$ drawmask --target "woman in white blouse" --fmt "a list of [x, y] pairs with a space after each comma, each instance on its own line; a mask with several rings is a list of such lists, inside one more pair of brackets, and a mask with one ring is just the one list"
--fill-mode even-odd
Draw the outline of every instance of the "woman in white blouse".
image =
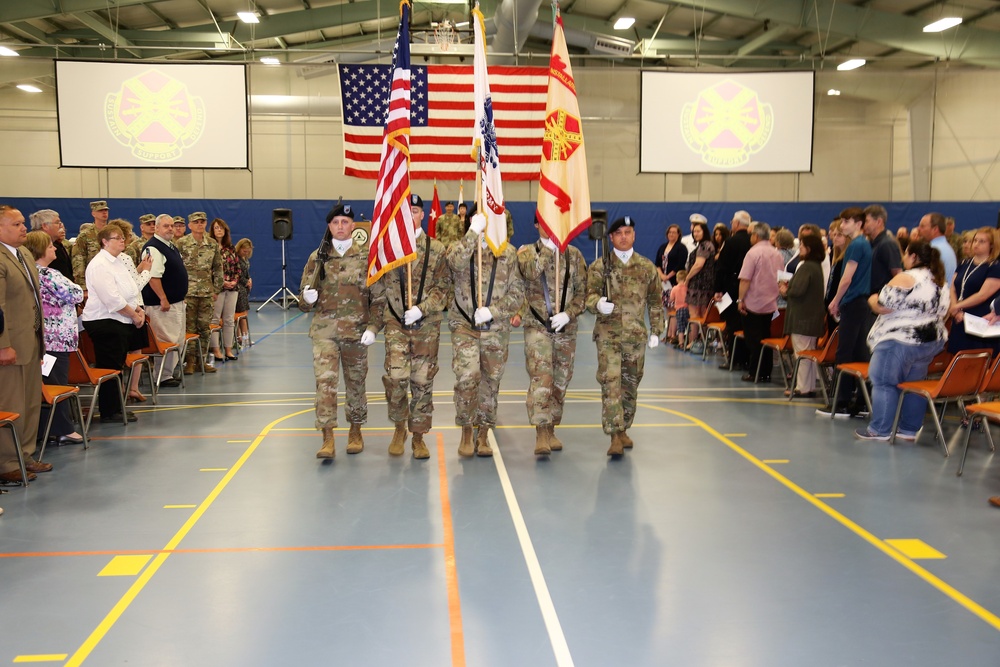
[[[122, 261], [135, 282], [139, 290], [138, 302], [140, 306], [144, 306], [141, 290], [148, 284], [150, 277], [150, 269], [152, 265], [152, 260], [148, 253], [143, 253], [141, 262], [136, 266], [128, 252], [124, 252], [119, 255], [118, 259]], [[141, 328], [137, 329], [132, 332], [129, 348], [129, 353], [141, 351], [148, 344], [148, 334], [145, 325]], [[145, 402], [146, 398], [139, 390], [140, 373], [136, 373], [131, 378], [127, 394], [128, 401]], [[131, 223], [123, 219], [115, 219], [108, 222], [122, 230], [127, 249], [134, 239]]]
[[[145, 314], [141, 305], [138, 285], [123, 260], [126, 239], [120, 227], [108, 224], [97, 234], [102, 249], [88, 265], [86, 271], [86, 281], [88, 297], [82, 316], [83, 324], [93, 342], [97, 368], [123, 369], [134, 330], [141, 328], [145, 323]], [[100, 422], [122, 421], [124, 409], [114, 383], [103, 383], [99, 395]], [[136, 417], [129, 412], [128, 421], [136, 421]]]

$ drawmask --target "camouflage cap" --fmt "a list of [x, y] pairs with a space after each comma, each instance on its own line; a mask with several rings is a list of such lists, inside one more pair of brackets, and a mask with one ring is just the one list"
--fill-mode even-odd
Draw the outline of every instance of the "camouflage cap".
[[90, 202], [90, 208], [92, 212], [96, 212], [102, 210], [109, 210], [108, 203], [104, 200], [99, 200]]
[[625, 216], [615, 220], [608, 228], [608, 234], [611, 234], [623, 227], [630, 227], [634, 228], [636, 222], [629, 216]]
[[186, 224], [185, 218], [182, 216], [173, 216], [173, 221], [174, 225], [181, 224]]
[[188, 215], [188, 222], [193, 222], [197, 220], [206, 221], [207, 223], [207, 216], [205, 212], [194, 212]]
[[155, 224], [156, 215], [151, 214], [145, 214], [139, 217], [139, 221], [140, 225], [147, 224]]

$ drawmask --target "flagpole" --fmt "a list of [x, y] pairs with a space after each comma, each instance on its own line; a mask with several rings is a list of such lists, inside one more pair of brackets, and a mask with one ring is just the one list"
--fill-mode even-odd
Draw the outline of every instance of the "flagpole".
[[554, 308], [555, 312], [560, 312], [559, 306], [560, 302], [560, 272], [559, 268], [560, 264], [560, 254], [558, 246], [556, 246], [555, 253], [555, 299]]
[[408, 310], [413, 308], [412, 281], [412, 262], [408, 262], [406, 265], [407, 269], [407, 308]]
[[[481, 238], [477, 237], [476, 249], [477, 257], [477, 307], [483, 307], [482, 286], [482, 245]], [[477, 215], [485, 215], [481, 200], [482, 190], [482, 181], [481, 174], [482, 164], [481, 159], [477, 159], [476, 198], [475, 197]]]

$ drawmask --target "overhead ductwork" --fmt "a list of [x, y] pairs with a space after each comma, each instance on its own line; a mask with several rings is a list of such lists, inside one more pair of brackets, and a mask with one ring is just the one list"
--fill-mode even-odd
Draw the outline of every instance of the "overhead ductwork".
[[[511, 54], [519, 53], [527, 39], [533, 27], [538, 21], [538, 16], [541, 0], [503, 0], [497, 9], [493, 19], [496, 31], [491, 49], [494, 53]], [[513, 58], [504, 58], [492, 59], [490, 63], [505, 64], [513, 63]]]

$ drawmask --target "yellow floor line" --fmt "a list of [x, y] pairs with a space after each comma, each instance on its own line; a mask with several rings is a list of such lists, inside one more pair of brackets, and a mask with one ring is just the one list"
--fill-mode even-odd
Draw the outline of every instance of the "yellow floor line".
[[840, 493], [814, 493], [813, 496], [817, 498], [844, 498], [846, 494]]
[[59, 662], [63, 661], [67, 658], [67, 654], [38, 654], [36, 655], [20, 655], [15, 657], [13, 661], [15, 663], [29, 663], [52, 662]]
[[183, 509], [194, 508], [197, 506], [194, 504], [177, 504], [173, 505], [164, 505], [163, 508], [166, 509]]
[[200, 467], [199, 472], [224, 472], [228, 470], [228, 468], [201, 468]]
[[106, 566], [99, 572], [97, 576], [134, 576], [140, 573], [153, 556], [151, 553], [144, 555], [118, 555], [112, 558]]
[[898, 550], [911, 559], [946, 559], [946, 555], [938, 551], [921, 540], [917, 539], [886, 539], [885, 542]]
[[786, 464], [790, 462], [789, 459], [766, 459], [761, 462], [769, 465], [776, 464]]

